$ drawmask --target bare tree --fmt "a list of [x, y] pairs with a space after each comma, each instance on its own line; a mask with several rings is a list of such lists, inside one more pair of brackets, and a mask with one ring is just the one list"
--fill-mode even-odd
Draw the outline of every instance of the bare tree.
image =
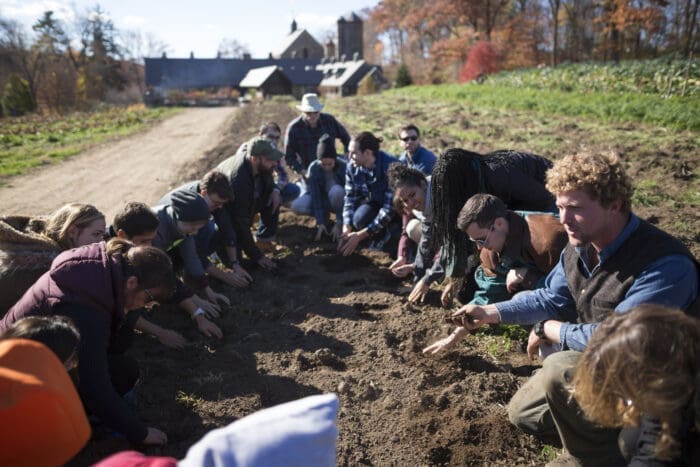
[[249, 47], [245, 44], [243, 44], [236, 39], [225, 38], [221, 40], [221, 41], [218, 47], [217, 55], [221, 57], [230, 58], [243, 58], [244, 54], [250, 54]]

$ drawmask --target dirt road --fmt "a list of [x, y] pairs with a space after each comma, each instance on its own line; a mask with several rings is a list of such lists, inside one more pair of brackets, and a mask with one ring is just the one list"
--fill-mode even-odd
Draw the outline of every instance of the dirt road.
[[229, 107], [188, 109], [151, 127], [145, 131], [118, 141], [102, 144], [64, 162], [49, 166], [43, 166], [25, 175], [12, 178], [8, 184], [0, 188], [0, 211], [3, 215], [16, 214], [32, 215], [49, 213], [67, 202], [83, 202], [93, 204], [105, 214], [109, 223], [117, 211], [128, 201], [142, 201], [151, 205], [177, 183], [187, 178], [198, 176], [206, 153], [219, 143], [231, 118], [240, 110]]

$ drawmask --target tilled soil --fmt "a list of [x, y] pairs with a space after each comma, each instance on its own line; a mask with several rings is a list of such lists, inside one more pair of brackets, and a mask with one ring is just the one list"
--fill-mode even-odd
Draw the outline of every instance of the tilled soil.
[[[139, 359], [143, 375], [136, 392], [135, 410], [148, 425], [162, 428], [170, 437], [167, 447], [144, 449], [148, 454], [180, 457], [207, 432], [260, 409], [313, 394], [335, 391], [340, 397], [338, 465], [541, 465], [541, 443], [509, 425], [505, 407], [509, 399], [535, 367], [526, 359], [518, 343], [495, 335], [485, 340], [470, 336], [460, 348], [440, 357], [423, 356], [421, 349], [450, 331], [443, 323], [438, 291], [432, 292], [426, 305], [412, 306], [406, 303], [409, 284], [392, 277], [387, 268], [392, 259], [382, 253], [364, 250], [347, 258], [337, 255], [333, 243], [311, 243], [313, 219], [300, 217], [285, 209], [282, 213], [276, 255], [280, 270], [274, 274], [251, 268], [255, 283], [245, 290], [214, 284], [231, 298], [232, 305], [217, 322], [226, 334], [222, 340], [205, 339], [180, 312], [164, 309], [152, 311], [149, 319], [183, 333], [191, 342], [183, 351], [168, 349], [149, 336], [138, 336], [130, 353]], [[204, 171], [233, 153], [239, 144], [255, 134], [261, 121], [276, 120], [283, 125], [296, 115], [291, 106], [281, 104], [248, 107], [230, 120], [230, 130], [218, 145], [197, 162]], [[93, 440], [71, 464], [84, 465], [130, 446], [125, 440], [97, 429]]]
[[[450, 328], [443, 323], [438, 291], [432, 291], [425, 305], [411, 306], [406, 301], [410, 285], [393, 277], [386, 268], [392, 260], [385, 254], [364, 250], [345, 259], [337, 255], [332, 243], [311, 243], [313, 220], [283, 210], [275, 256], [280, 271], [272, 273], [250, 268], [255, 284], [244, 290], [213, 284], [231, 298], [232, 304], [217, 322], [226, 334], [221, 341], [202, 337], [183, 314], [169, 309], [154, 310], [148, 318], [185, 335], [191, 342], [181, 351], [167, 349], [148, 336], [138, 336], [131, 352], [141, 363], [142, 379], [136, 390], [135, 410], [147, 424], [167, 431], [169, 444], [160, 448], [145, 448], [144, 453], [182, 457], [189, 447], [209, 431], [263, 408], [313, 394], [335, 391], [342, 401], [339, 418], [338, 465], [542, 465], [545, 461], [542, 443], [510, 426], [506, 412], [507, 403], [519, 386], [537, 369], [522, 352], [522, 343], [502, 336], [497, 328], [487, 335], [469, 336], [459, 347], [440, 357], [425, 356], [420, 351], [428, 344], [448, 334]], [[168, 185], [173, 186], [207, 170], [233, 153], [239, 144], [256, 134], [260, 122], [274, 119], [283, 126], [297, 114], [285, 101], [251, 106], [233, 114], [222, 133], [220, 142], [204, 154], [192, 154], [192, 161]], [[97, 429], [94, 438], [71, 464], [84, 465], [131, 446], [121, 438]], [[696, 219], [691, 205], [675, 213], [643, 208], [643, 218], [669, 219], [677, 216]], [[691, 247], [697, 255], [697, 247], [690, 238]]]

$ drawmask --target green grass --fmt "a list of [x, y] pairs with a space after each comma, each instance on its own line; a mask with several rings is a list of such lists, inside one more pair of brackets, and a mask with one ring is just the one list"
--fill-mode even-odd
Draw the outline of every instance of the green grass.
[[489, 82], [502, 86], [549, 90], [574, 91], [588, 93], [639, 93], [663, 96], [691, 96], [700, 94], [700, 68], [698, 60], [674, 60], [672, 56], [648, 60], [623, 61], [618, 64], [608, 63], [565, 63], [553, 68], [549, 67], [526, 69], [495, 74], [488, 77]]
[[604, 123], [637, 122], [679, 130], [700, 131], [700, 95], [685, 97], [672, 96], [667, 98], [657, 95], [629, 92], [585, 92], [550, 89], [521, 88], [488, 83], [481, 85], [475, 83], [442, 85], [414, 86], [389, 91], [387, 95], [412, 97], [424, 100], [439, 100], [445, 102], [463, 102], [472, 108], [526, 111], [539, 116], [552, 116], [556, 115], [573, 116]]
[[90, 146], [116, 137], [130, 134], [153, 122], [175, 113], [178, 109], [166, 108], [150, 109], [140, 105], [127, 108], [109, 108], [94, 112], [81, 112], [59, 117], [34, 115], [16, 118], [0, 118], [0, 178], [24, 173], [30, 168], [55, 161], [59, 161], [78, 154]]

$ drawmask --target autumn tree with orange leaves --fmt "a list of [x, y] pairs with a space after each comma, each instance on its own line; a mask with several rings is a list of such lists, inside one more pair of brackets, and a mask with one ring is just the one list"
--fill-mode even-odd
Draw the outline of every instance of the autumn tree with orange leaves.
[[563, 61], [614, 60], [625, 58], [647, 58], [670, 52], [681, 53], [687, 58], [697, 47], [698, 0], [387, 0], [383, 0], [367, 14], [375, 34], [374, 45], [381, 43], [383, 55], [391, 64], [406, 63], [417, 83], [456, 81], [476, 42], [483, 41], [491, 46], [499, 60], [495, 69], [508, 69], [538, 65], [545, 62], [555, 65]]

